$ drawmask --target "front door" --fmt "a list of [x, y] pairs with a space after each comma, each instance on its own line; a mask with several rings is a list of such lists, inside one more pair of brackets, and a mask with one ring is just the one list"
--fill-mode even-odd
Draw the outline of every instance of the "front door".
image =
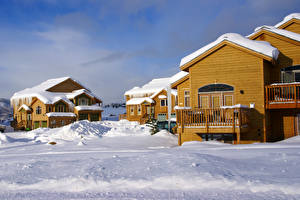
[[219, 94], [212, 94], [211, 97], [211, 108], [218, 108], [222, 105], [220, 101], [221, 101], [221, 95]]

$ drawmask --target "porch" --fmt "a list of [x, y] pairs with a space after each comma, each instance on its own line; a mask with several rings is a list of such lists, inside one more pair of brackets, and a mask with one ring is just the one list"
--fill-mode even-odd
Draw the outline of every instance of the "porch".
[[265, 100], [266, 108], [269, 109], [275, 109], [296, 108], [300, 108], [300, 85], [299, 81], [294, 83], [282, 83], [269, 85], [265, 86], [266, 102]]
[[[176, 111], [177, 117], [177, 121], [178, 131], [180, 134], [180, 139], [185, 136], [189, 137], [188, 134], [233, 134], [236, 141], [236, 143], [240, 143], [240, 134], [248, 130], [248, 118], [249, 108], [240, 108], [230, 107], [228, 108], [201, 109], [200, 108], [190, 109], [181, 109]], [[181, 144], [181, 141], [178, 142]]]

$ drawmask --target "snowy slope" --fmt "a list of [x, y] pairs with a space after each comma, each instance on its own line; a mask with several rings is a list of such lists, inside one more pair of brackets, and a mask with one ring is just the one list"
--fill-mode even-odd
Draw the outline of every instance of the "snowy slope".
[[9, 120], [12, 116], [12, 108], [10, 106], [10, 101], [8, 99], [0, 98], [0, 124], [10, 125], [9, 124]]
[[[91, 123], [86, 121], [80, 122], [59, 129], [40, 129], [30, 132], [20, 132], [0, 134], [0, 199], [209, 199], [300, 199], [300, 176], [299, 172], [300, 160], [300, 136], [282, 142], [269, 144], [232, 145], [215, 142], [189, 142], [180, 147], [177, 146], [177, 137], [165, 131], [160, 132], [156, 135], [151, 136], [147, 127], [124, 120], [120, 122], [112, 121], [95, 122]], [[48, 145], [47, 141], [56, 141], [57, 145]]]

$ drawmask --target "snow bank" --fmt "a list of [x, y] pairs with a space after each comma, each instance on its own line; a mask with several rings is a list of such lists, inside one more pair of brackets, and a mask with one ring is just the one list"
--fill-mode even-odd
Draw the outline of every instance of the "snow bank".
[[100, 137], [110, 129], [109, 127], [105, 126], [98, 122], [90, 122], [86, 120], [82, 121], [78, 121], [76, 122], [60, 128], [48, 129], [50, 128], [41, 128], [28, 132], [28, 136], [35, 140], [33, 141], [40, 142], [48, 142], [52, 141], [57, 142], [65, 140], [66, 141], [72, 141], [77, 140], [83, 138]]
[[104, 122], [104, 124], [111, 127], [111, 130], [106, 133], [105, 136], [109, 137], [124, 136], [141, 136], [150, 135], [149, 128], [144, 125], [140, 125], [136, 122], [131, 122], [127, 120], [121, 120], [119, 121], [114, 123], [112, 122]]
[[13, 142], [13, 139], [8, 136], [4, 135], [6, 134], [0, 133], [0, 146], [2, 144], [9, 143]]

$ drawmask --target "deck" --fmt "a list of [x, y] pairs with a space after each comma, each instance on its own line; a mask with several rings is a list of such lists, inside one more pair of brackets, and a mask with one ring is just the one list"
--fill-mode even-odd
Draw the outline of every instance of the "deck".
[[275, 109], [296, 108], [300, 108], [300, 83], [283, 83], [279, 84], [275, 84], [269, 85], [265, 87], [266, 101], [265, 101], [267, 110], [268, 109]]
[[249, 108], [226, 108], [206, 109], [202, 109], [196, 108], [194, 109], [183, 109], [177, 110], [177, 122], [178, 128], [181, 134], [189, 133], [206, 134], [236, 134], [237, 144], [240, 140], [240, 135], [243, 131], [247, 131], [248, 127], [248, 118]]

